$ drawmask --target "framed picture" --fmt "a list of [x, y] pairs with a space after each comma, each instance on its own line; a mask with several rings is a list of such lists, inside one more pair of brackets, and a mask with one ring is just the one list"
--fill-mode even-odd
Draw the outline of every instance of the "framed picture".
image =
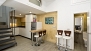
[[45, 24], [53, 24], [54, 22], [54, 17], [46, 17], [45, 20]]

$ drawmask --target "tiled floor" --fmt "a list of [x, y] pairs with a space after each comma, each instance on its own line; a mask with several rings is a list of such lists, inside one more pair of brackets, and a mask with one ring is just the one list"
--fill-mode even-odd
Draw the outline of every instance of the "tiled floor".
[[[5, 50], [3, 51], [59, 51], [56, 47], [56, 44], [50, 43], [51, 42], [46, 42], [43, 44], [40, 45], [42, 46], [34, 47], [36, 46], [31, 46], [31, 40], [21, 37], [17, 36], [16, 38], [17, 44], [18, 42], [17, 46], [15, 46]], [[77, 48], [76, 46], [74, 51], [84, 51], [84, 48], [81, 48], [78, 44]], [[60, 51], [64, 51], [65, 50], [60, 50]], [[79, 46], [79, 47], [78, 48], [78, 46]]]

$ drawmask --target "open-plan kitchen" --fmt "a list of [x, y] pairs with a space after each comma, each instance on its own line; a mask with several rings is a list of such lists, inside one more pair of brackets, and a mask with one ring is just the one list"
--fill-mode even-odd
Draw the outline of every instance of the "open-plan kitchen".
[[0, 51], [91, 51], [91, 39], [90, 41], [91, 35], [91, 30], [91, 1], [89, 0], [0, 0]]

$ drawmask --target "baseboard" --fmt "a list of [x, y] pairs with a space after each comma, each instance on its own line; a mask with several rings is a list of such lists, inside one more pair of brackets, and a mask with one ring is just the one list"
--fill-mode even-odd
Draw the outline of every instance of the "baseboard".
[[14, 35], [17, 36], [22, 36], [20, 35]]
[[20, 36], [24, 38], [26, 38], [30, 40], [32, 39], [21, 35], [14, 35], [16, 36]]

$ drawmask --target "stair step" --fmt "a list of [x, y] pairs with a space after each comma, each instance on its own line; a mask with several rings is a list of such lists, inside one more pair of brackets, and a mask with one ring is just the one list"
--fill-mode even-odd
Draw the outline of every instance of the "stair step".
[[0, 44], [6, 43], [14, 40], [15, 39], [6, 39], [4, 40], [0, 40]]
[[16, 45], [16, 43], [14, 42], [6, 44], [3, 45], [0, 45], [0, 51], [6, 48], [8, 48]]
[[13, 31], [3, 31], [1, 32], [0, 33], [0, 34], [11, 33]]
[[0, 30], [7, 30], [12, 28], [0, 28]]
[[3, 35], [1, 36], [0, 37], [1, 38], [10, 37], [12, 35]]

